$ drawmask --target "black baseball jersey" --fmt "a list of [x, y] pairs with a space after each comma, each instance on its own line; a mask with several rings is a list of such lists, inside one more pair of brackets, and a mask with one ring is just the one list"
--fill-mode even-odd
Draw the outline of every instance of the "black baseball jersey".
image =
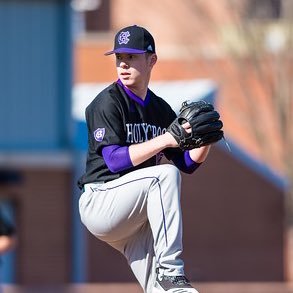
[[[175, 113], [167, 102], [155, 95], [152, 91], [148, 90], [148, 100], [146, 104], [142, 105], [129, 97], [118, 83], [115, 82], [98, 94], [96, 98], [90, 103], [86, 109], [86, 119], [88, 130], [88, 150], [85, 174], [79, 179], [78, 184], [80, 188], [87, 183], [102, 181], [106, 182], [118, 178], [127, 173], [137, 169], [157, 165], [160, 154], [151, 158], [139, 165], [117, 173], [112, 173], [108, 168], [103, 158], [102, 153], [103, 147], [110, 145], [128, 146], [135, 143], [140, 143], [153, 138], [165, 132], [167, 128], [176, 117]], [[168, 159], [171, 159], [174, 153], [182, 151], [178, 149], [166, 149], [164, 153]]]

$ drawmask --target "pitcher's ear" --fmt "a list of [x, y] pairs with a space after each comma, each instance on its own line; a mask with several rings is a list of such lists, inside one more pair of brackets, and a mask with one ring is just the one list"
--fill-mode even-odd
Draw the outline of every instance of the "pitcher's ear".
[[156, 54], [152, 54], [151, 57], [151, 66], [154, 66], [156, 64], [157, 60], [158, 59]]

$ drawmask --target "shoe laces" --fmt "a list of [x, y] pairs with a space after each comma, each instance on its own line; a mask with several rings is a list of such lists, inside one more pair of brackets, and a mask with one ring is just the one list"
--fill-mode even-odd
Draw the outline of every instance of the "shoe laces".
[[180, 285], [185, 285], [190, 283], [188, 279], [184, 276], [173, 276], [175, 277], [171, 277], [171, 281], [173, 284]]

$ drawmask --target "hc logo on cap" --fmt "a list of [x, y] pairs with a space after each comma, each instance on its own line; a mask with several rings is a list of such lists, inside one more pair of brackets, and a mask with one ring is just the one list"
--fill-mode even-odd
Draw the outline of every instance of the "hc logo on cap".
[[124, 32], [122, 31], [119, 35], [118, 37], [118, 41], [119, 45], [123, 44], [127, 44], [129, 42], [129, 38], [130, 34], [129, 31]]
[[120, 30], [115, 36], [114, 45], [114, 49], [105, 53], [105, 55], [118, 54], [124, 53], [125, 54], [141, 54], [149, 52], [151, 53], [155, 53], [155, 45], [154, 40], [152, 36], [145, 28], [137, 26], [136, 24], [132, 26], [126, 27]]

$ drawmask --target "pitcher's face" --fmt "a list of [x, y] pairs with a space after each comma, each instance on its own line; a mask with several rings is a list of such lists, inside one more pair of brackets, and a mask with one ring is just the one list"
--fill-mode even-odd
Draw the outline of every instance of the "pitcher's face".
[[148, 84], [152, 68], [156, 61], [155, 54], [152, 55], [148, 54], [128, 54], [125, 53], [121, 54], [116, 54], [116, 65], [118, 77], [125, 86], [131, 89], [131, 87], [136, 87], [140, 85]]

